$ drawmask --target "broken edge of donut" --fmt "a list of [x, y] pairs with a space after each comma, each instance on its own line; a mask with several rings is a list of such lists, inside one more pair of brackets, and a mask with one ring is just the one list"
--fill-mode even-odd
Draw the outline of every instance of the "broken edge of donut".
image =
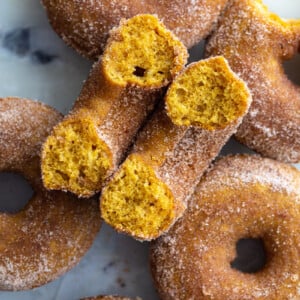
[[176, 125], [194, 126], [198, 126], [204, 129], [211, 130], [221, 129], [236, 121], [239, 118], [243, 116], [248, 109], [251, 101], [250, 93], [246, 85], [231, 69], [225, 58], [221, 56], [211, 57], [211, 58], [194, 63], [189, 66], [179, 75], [178, 75], [170, 86], [166, 98], [166, 107], [168, 115]]
[[141, 87], [155, 88], [159, 88], [169, 83], [172, 79], [182, 68], [185, 64], [188, 56], [186, 48], [155, 16], [146, 14], [139, 15], [127, 20], [122, 20], [119, 28], [113, 30], [103, 56], [103, 61], [104, 71], [107, 77], [115, 83], [124, 86], [128, 84], [137, 85]]

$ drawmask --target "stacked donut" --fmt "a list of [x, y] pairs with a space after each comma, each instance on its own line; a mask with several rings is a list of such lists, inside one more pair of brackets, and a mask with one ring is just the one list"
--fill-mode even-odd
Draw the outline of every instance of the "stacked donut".
[[[83, 55], [97, 60], [78, 98], [69, 114], [63, 118], [49, 107], [29, 100], [10, 98], [0, 99], [0, 170], [22, 173], [36, 190], [36, 194], [23, 211], [14, 215], [0, 214], [0, 274], [0, 288], [16, 290], [30, 288], [43, 284], [61, 274], [74, 265], [88, 248], [100, 226], [100, 216], [94, 196], [100, 191], [100, 210], [102, 218], [117, 230], [140, 240], [156, 240], [151, 247], [151, 263], [153, 275], [161, 299], [298, 299], [300, 284], [300, 172], [283, 162], [296, 162], [300, 160], [300, 91], [284, 75], [281, 62], [295, 54], [300, 47], [300, 22], [283, 20], [268, 11], [260, 0], [198, 1], [164, 1], [155, 5], [150, 1], [133, 4], [111, 1], [87, 1], [43, 0], [55, 30]], [[237, 242], [244, 238], [261, 239], [267, 258], [263, 269], [253, 273], [243, 273], [233, 267]], [[270, 159], [257, 156], [228, 156], [211, 165], [225, 143], [235, 132], [238, 139]], [[207, 59], [185, 66], [188, 54], [184, 44], [189, 47], [212, 32], [206, 48]], [[100, 296], [92, 299], [127, 299], [122, 297]], [[146, 13], [157, 13], [166, 25], [155, 16]], [[35, 111], [33, 118], [28, 118], [28, 111]], [[119, 26], [110, 31], [122, 19]], [[176, 18], [180, 12], [182, 19]]]

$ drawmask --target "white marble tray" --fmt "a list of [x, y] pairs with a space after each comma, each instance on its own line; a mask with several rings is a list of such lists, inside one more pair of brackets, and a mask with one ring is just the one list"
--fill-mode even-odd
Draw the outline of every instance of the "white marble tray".
[[[67, 112], [80, 91], [83, 81], [87, 76], [91, 63], [80, 57], [72, 50], [67, 47], [53, 32], [49, 25], [45, 14], [38, 0], [0, 0], [0, 97], [9, 96], [18, 96], [40, 100], [55, 107], [63, 113]], [[104, 225], [93, 246], [78, 265], [74, 269], [51, 283], [31, 291], [17, 292], [0, 292], [0, 300], [58, 299], [71, 300], [86, 296], [101, 294], [116, 294], [132, 296], [141, 296], [145, 300], [153, 300], [158, 299], [151, 280], [148, 263], [148, 244], [138, 242], [128, 237], [117, 234], [108, 226]], [[10, 199], [15, 206], [16, 199], [29, 199], [31, 191], [24, 181], [11, 176], [0, 174], [0, 199], [11, 194]], [[271, 10], [286, 18], [300, 18], [300, 0], [264, 0]], [[300, 85], [300, 59], [299, 55], [286, 67]], [[223, 153], [248, 152], [246, 148], [231, 140], [224, 148]], [[21, 44], [16, 45], [9, 42], [17, 37]]]

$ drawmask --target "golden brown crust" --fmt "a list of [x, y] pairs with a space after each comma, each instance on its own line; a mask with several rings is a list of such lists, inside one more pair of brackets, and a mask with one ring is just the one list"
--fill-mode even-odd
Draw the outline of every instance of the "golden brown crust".
[[[299, 258], [300, 248], [300, 171], [288, 165], [268, 159], [255, 156], [238, 155], [222, 158], [216, 163], [201, 180], [191, 198], [189, 207], [185, 214], [166, 235], [153, 243], [151, 251], [151, 262], [153, 274], [161, 299], [214, 299], [219, 300], [230, 299], [234, 300], [251, 299], [297, 299], [299, 295], [300, 273], [300, 262]], [[232, 268], [230, 264], [236, 256], [236, 242], [242, 238], [259, 238], [263, 240], [267, 255], [267, 262], [264, 268], [257, 273], [247, 274]]]
[[100, 1], [84, 0], [42, 0], [47, 11], [50, 22], [57, 33], [63, 38], [65, 42], [87, 58], [96, 60], [103, 51], [110, 30], [115, 26], [117, 26], [122, 18], [132, 18], [134, 15], [147, 13], [156, 15], [163, 20], [167, 28], [173, 31], [183, 42], [189, 48], [194, 45], [206, 36], [211, 30], [227, 0], [216, 0], [212, 1], [200, 0], [151, 1], [112, 1], [104, 0]]
[[73, 196], [60, 192], [47, 192], [42, 185], [40, 171], [40, 152], [41, 146], [55, 124], [61, 120], [62, 116], [47, 105], [29, 100], [14, 98], [0, 98], [0, 172], [16, 172], [24, 176], [31, 185], [35, 193], [23, 210], [14, 214], [0, 213], [0, 290], [19, 290], [28, 289], [42, 285], [54, 279], [68, 270], [76, 264], [91, 245], [100, 227], [100, 221], [96, 200], [81, 202]]
[[[1, 127], [0, 134], [1, 141], [0, 162], [0, 169], [3, 170], [7, 169], [19, 171], [23, 170], [26, 161], [38, 156], [42, 144], [54, 125], [58, 123], [62, 119], [62, 115], [53, 109], [41, 103], [25, 99], [12, 98], [0, 98]], [[40, 128], [40, 124], [44, 124], [45, 125]], [[32, 113], [37, 111], [37, 114]], [[39, 138], [39, 131], [41, 136]]]
[[299, 51], [300, 33], [300, 21], [283, 21], [277, 16], [268, 12], [260, 0], [234, 0], [229, 2], [216, 30], [209, 41], [206, 50], [208, 56], [223, 55], [227, 58], [232, 69], [239, 74], [242, 79], [246, 81], [253, 97], [253, 103], [248, 114], [245, 118], [236, 135], [238, 140], [265, 156], [287, 162], [300, 162], [300, 88], [287, 79], [282, 66], [283, 60], [289, 59]]

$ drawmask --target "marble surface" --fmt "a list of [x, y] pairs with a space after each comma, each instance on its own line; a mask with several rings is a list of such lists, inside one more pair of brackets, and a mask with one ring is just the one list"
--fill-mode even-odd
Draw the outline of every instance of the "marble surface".
[[[39, 0], [0, 0], [0, 97], [9, 96], [17, 96], [40, 100], [55, 107], [63, 113], [67, 113], [80, 91], [83, 81], [87, 76], [91, 63], [82, 58], [64, 44], [51, 29]], [[141, 296], [145, 300], [153, 300], [158, 299], [150, 275], [148, 261], [148, 243], [141, 243], [123, 235], [118, 234], [104, 224], [92, 247], [76, 267], [60, 278], [44, 286], [30, 291], [14, 292], [0, 292], [0, 300], [59, 299], [74, 300], [86, 296], [115, 293], [122, 295], [135, 296]], [[19, 198], [29, 199], [32, 192], [30, 188], [23, 180], [12, 175], [0, 174], [0, 198], [10, 196], [12, 205], [18, 205], [13, 201]], [[295, 17], [300, 17], [300, 0], [294, 0], [274, 0], [265, 0], [271, 9], [286, 18]], [[300, 62], [299, 55], [286, 66], [295, 82], [300, 82], [300, 75], [294, 70], [299, 70]], [[233, 140], [232, 139], [223, 150], [223, 154], [250, 151]], [[198, 49], [192, 49], [193, 56], [199, 55]]]

